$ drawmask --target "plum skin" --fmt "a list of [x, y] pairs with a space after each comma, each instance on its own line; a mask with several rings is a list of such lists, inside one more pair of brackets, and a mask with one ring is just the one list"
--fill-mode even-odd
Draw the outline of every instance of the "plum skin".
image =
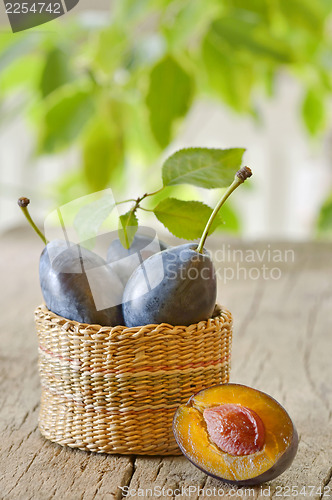
[[[39, 265], [40, 285], [47, 308], [54, 313], [67, 319], [86, 324], [97, 324], [103, 326], [116, 326], [123, 323], [121, 304], [121, 297], [123, 288], [120, 279], [107, 267], [107, 263], [98, 255], [78, 245], [71, 245], [61, 240], [52, 240], [44, 249], [41, 255]], [[85, 269], [100, 268], [101, 273], [98, 277], [102, 291], [120, 302], [106, 309], [96, 310], [86, 273], [82, 271], [82, 265], [77, 251], [79, 247]], [[53, 252], [54, 258], [50, 261], [49, 251]]]
[[122, 244], [119, 238], [113, 240], [108, 249], [106, 260], [112, 270], [118, 275], [121, 280], [124, 287], [133, 273], [138, 265], [137, 261], [138, 257], [143, 261], [152, 255], [168, 248], [169, 247], [165, 243], [158, 239], [154, 239], [152, 235], [142, 234], [137, 232], [134, 237], [129, 249], [126, 249]]
[[[224, 478], [206, 470], [198, 463], [194, 462], [186, 453], [186, 451], [177, 437], [177, 433], [175, 429], [176, 424], [177, 412], [176, 411], [173, 418], [173, 432], [177, 443], [182, 453], [193, 465], [206, 474], [214, 478], [215, 479], [231, 485], [239, 487], [250, 486], [257, 486], [272, 480], [279, 476], [289, 468], [296, 455], [298, 447], [298, 433], [291, 419], [292, 431], [291, 441], [288, 447], [275, 463], [266, 471], [252, 478], [241, 480], [233, 480]], [[281, 404], [272, 397], [261, 391], [254, 389], [259, 393], [266, 395], [287, 414], [286, 410], [282, 406]], [[205, 390], [220, 386], [216, 385], [205, 389], [191, 396], [191, 397], [186, 405], [190, 405], [191, 401], [201, 392]], [[227, 385], [246, 388], [247, 386], [240, 384], [229, 383], [231, 384], [224, 384]]]
[[[138, 266], [130, 278], [124, 290], [123, 301], [123, 315], [126, 326], [133, 327], [149, 324], [157, 324], [164, 323], [172, 325], [181, 325], [185, 326], [207, 320], [212, 316], [214, 310], [217, 292], [215, 271], [211, 258], [206, 250], [201, 254], [196, 251], [197, 244], [191, 243], [167, 249], [148, 258], [142, 265]], [[158, 275], [162, 269], [165, 274], [158, 284], [148, 291], [145, 275], [152, 276]]]

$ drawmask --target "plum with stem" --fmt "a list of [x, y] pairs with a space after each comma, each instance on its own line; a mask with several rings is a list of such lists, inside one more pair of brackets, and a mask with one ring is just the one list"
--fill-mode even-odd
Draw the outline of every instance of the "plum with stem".
[[76, 245], [64, 240], [55, 240], [48, 242], [43, 234], [33, 221], [27, 208], [30, 202], [27, 198], [19, 198], [18, 203], [27, 219], [42, 240], [45, 245], [40, 258], [39, 271], [41, 288], [45, 303], [49, 310], [67, 319], [76, 321], [81, 323], [98, 324], [102, 326], [115, 326], [123, 323], [121, 306], [123, 286], [116, 273], [109, 268], [105, 260], [93, 252], [79, 245]]
[[205, 242], [217, 214], [222, 206], [233, 191], [253, 174], [248, 167], [244, 167], [237, 172], [233, 182], [226, 191], [213, 211], [206, 225], [199, 244], [191, 243], [167, 249], [150, 257], [137, 267], [125, 286], [123, 300], [123, 313], [125, 324], [130, 327], [163, 323], [186, 326], [210, 318], [214, 310], [217, 292], [217, 285], [214, 266], [210, 256], [204, 248]]

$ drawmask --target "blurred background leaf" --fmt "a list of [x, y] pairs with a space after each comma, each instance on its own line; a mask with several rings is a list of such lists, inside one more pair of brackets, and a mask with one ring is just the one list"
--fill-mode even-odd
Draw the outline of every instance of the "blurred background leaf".
[[228, 45], [231, 50], [240, 50], [250, 53], [254, 57], [260, 57], [280, 63], [289, 63], [293, 61], [294, 57], [292, 53], [292, 47], [289, 45], [280, 37], [278, 39], [271, 36], [271, 32], [267, 26], [261, 23], [259, 17], [247, 19], [242, 19], [240, 15], [236, 17], [230, 16], [225, 16], [213, 22], [210, 28], [209, 33], [212, 38], [217, 45], [224, 43]]
[[302, 111], [305, 124], [309, 132], [313, 135], [315, 135], [324, 129], [324, 127], [326, 120], [326, 114], [325, 105], [326, 107], [324, 92], [320, 89], [309, 89], [306, 94], [303, 103]]
[[95, 116], [84, 137], [83, 146], [83, 167], [86, 180], [91, 191], [98, 191], [110, 186], [110, 182], [115, 172], [119, 172], [123, 163], [124, 157], [123, 132], [121, 110], [121, 106], [113, 100], [102, 100], [99, 115]]
[[88, 121], [94, 115], [94, 102], [91, 90], [78, 87], [74, 84], [60, 88], [50, 96], [46, 105], [41, 129], [40, 142], [40, 151], [46, 153], [51, 153], [66, 147], [70, 147], [72, 143], [79, 135], [83, 130]]
[[322, 207], [319, 215], [317, 227], [319, 236], [332, 236], [332, 194], [330, 194], [326, 201], [324, 203]]
[[174, 122], [179, 118], [185, 115], [189, 109], [193, 95], [193, 82], [190, 75], [183, 69], [173, 57], [167, 56], [153, 67], [150, 74], [150, 82], [146, 101], [149, 111], [151, 127], [154, 135], [160, 147], [165, 148], [171, 141]]
[[40, 88], [42, 96], [45, 97], [61, 86], [73, 79], [72, 71], [68, 63], [68, 56], [65, 51], [58, 47], [54, 47], [47, 53], [44, 66], [41, 75], [40, 84]]

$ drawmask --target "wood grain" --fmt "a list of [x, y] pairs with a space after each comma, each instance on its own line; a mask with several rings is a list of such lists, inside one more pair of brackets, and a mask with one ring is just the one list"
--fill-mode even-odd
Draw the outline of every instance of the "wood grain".
[[[286, 497], [284, 487], [295, 487], [293, 498], [322, 498], [324, 491], [318, 488], [329, 487], [332, 497], [332, 424], [332, 362], [332, 267], [331, 263], [332, 245], [320, 243], [243, 243], [236, 241], [227, 241], [230, 250], [256, 251], [255, 262], [240, 262], [241, 274], [225, 283], [225, 268], [234, 270], [236, 275], [241, 253], [236, 253], [236, 262], [219, 262], [219, 301], [231, 310], [235, 318], [231, 381], [253, 386], [270, 394], [282, 403], [295, 421], [300, 437], [299, 451], [291, 468], [270, 484], [264, 485], [266, 498]], [[260, 488], [237, 491], [208, 477], [193, 466], [183, 457], [134, 457], [97, 455], [60, 447], [43, 439], [39, 433], [37, 425], [40, 392], [37, 368], [37, 342], [33, 318], [34, 307], [42, 301], [38, 281], [38, 261], [41, 248], [39, 241], [26, 229], [5, 234], [1, 240], [1, 315], [2, 319], [0, 361], [1, 394], [0, 403], [0, 498], [24, 500], [32, 499], [119, 499], [125, 496], [127, 486], [132, 494], [128, 498], [146, 498], [157, 498], [157, 492], [164, 488], [164, 498], [263, 498]], [[271, 262], [267, 250], [294, 250], [294, 262]], [[281, 268], [281, 279], [263, 279], [262, 265]], [[220, 237], [211, 240], [210, 247], [220, 259], [223, 243]], [[260, 277], [253, 273], [251, 279], [244, 274], [253, 268], [260, 268]], [[202, 488], [201, 492], [193, 491], [193, 487]]]

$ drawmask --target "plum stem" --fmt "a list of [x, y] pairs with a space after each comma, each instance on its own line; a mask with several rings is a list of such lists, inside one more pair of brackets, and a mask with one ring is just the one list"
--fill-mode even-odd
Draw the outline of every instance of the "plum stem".
[[154, 210], [145, 208], [140, 206], [136, 207], [139, 208], [139, 209], [144, 211], [147, 212], [152, 212], [153, 214]]
[[211, 229], [213, 223], [217, 214], [222, 206], [235, 189], [240, 185], [248, 178], [252, 175], [252, 170], [248, 167], [242, 167], [236, 174], [233, 182], [227, 189], [217, 204], [212, 213], [206, 225], [202, 235], [198, 246], [196, 250], [197, 252], [202, 254], [205, 243]]
[[136, 202], [136, 200], [132, 198], [128, 199], [116, 202], [116, 206], [117, 205], [123, 204], [131, 202]]
[[150, 193], [146, 193], [137, 199], [137, 208], [141, 206], [139, 205], [145, 198], [153, 196], [160, 193], [164, 188], [164, 186], [161, 187], [161, 188], [155, 191]]
[[145, 199], [145, 198], [153, 196], [160, 193], [164, 188], [164, 186], [161, 187], [161, 188], [153, 192], [144, 194], [140, 197], [136, 199], [131, 198], [121, 201], [117, 202], [116, 205], [118, 205], [131, 202], [135, 202], [135, 207], [137, 208], [141, 208], [139, 204], [141, 204], [139, 203]]
[[48, 241], [45, 236], [36, 225], [32, 219], [30, 214], [28, 208], [27, 208], [30, 203], [29, 199], [25, 197], [22, 197], [18, 199], [18, 204], [26, 218], [31, 226], [42, 240], [46, 246], [48, 243]]
[[[136, 199], [130, 199], [119, 202], [116, 204], [118, 205], [122, 203], [126, 203], [130, 201], [134, 202], [133, 206], [129, 212], [130, 214], [134, 214], [136, 213], [138, 209], [140, 209], [147, 212], [153, 212], [153, 210], [151, 210], [141, 207], [140, 203], [145, 199], [148, 197], [156, 195], [164, 189], [164, 186], [159, 189], [155, 191], [150, 193], [146, 193]], [[123, 227], [124, 234], [125, 238], [126, 248], [129, 249], [130, 247], [128, 238], [126, 228]]]
[[145, 197], [149, 196], [153, 196], [160, 193], [160, 192], [164, 190], [165, 186], [163, 186], [157, 190], [153, 192], [149, 193], [146, 194]]

